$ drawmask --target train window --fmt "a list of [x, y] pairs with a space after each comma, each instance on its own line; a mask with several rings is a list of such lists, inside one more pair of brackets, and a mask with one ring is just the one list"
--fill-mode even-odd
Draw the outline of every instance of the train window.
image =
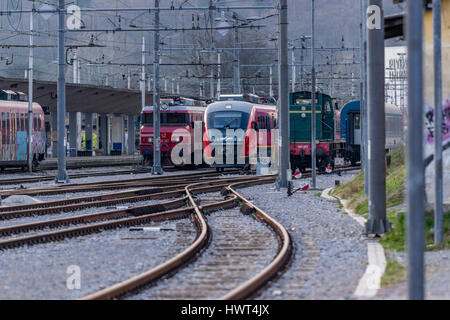
[[208, 122], [212, 120], [213, 122], [213, 128], [218, 129], [236, 129], [241, 128], [242, 118], [242, 113], [240, 112], [217, 112], [210, 115], [211, 119], [208, 116]]
[[6, 114], [6, 143], [9, 144], [10, 144], [10, 133], [11, 129], [10, 124], [10, 114], [8, 111]]
[[42, 128], [42, 123], [41, 114], [39, 114], [38, 117], [38, 130], [40, 131]]
[[360, 129], [360, 114], [355, 114], [354, 121], [354, 129], [356, 129], [356, 130]]
[[153, 113], [143, 113], [142, 116], [142, 124], [152, 125], [153, 123]]
[[3, 111], [1, 115], [2, 129], [2, 144], [5, 145], [6, 143], [6, 115]]
[[173, 124], [187, 124], [188, 122], [188, 115], [185, 113], [166, 113], [165, 115], [165, 119], [163, 119], [162, 123]]

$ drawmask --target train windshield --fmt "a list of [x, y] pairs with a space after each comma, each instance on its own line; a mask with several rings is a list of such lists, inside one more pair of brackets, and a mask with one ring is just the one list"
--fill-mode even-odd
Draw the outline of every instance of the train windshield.
[[208, 117], [208, 122], [211, 128], [219, 129], [223, 130], [230, 129], [246, 129], [248, 124], [248, 114], [241, 112], [237, 112], [224, 111], [220, 112], [210, 113]]
[[187, 124], [188, 122], [188, 114], [184, 113], [164, 113], [166, 114], [162, 114], [162, 123], [169, 124]]
[[[160, 124], [163, 125], [184, 125], [189, 123], [188, 118], [188, 114], [186, 113], [161, 113], [160, 116]], [[152, 126], [153, 124], [153, 113], [143, 113], [142, 120], [143, 124]]]

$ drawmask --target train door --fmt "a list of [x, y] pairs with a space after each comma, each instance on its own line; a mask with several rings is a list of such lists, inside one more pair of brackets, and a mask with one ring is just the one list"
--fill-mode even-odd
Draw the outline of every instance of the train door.
[[354, 144], [356, 145], [360, 145], [361, 143], [361, 132], [360, 119], [360, 115], [359, 113], [355, 113], [353, 119], [353, 125], [354, 131], [353, 129], [354, 135]]
[[23, 161], [27, 160], [27, 133], [25, 129], [25, 114], [21, 113], [18, 113], [16, 119], [17, 117], [17, 160], [21, 160]]

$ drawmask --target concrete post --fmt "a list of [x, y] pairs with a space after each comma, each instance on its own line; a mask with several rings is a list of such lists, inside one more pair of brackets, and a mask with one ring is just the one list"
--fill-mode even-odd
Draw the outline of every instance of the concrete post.
[[128, 115], [128, 125], [127, 129], [128, 133], [128, 155], [134, 155], [135, 151], [135, 144], [136, 134], [135, 123], [136, 117], [132, 115]]
[[58, 137], [57, 126], [57, 112], [51, 112], [51, 129], [52, 149], [52, 158], [57, 158]]
[[81, 133], [76, 129], [78, 129], [77, 122], [77, 113], [73, 112], [69, 112], [69, 148], [71, 149], [75, 149], [75, 155], [76, 157], [76, 152], [78, 149], [78, 135]]
[[86, 113], [85, 116], [85, 145], [86, 151], [92, 151], [93, 149], [93, 129], [92, 125], [93, 115], [92, 113]]
[[109, 154], [108, 141], [108, 116], [105, 114], [101, 114], [100, 117], [100, 140], [102, 145], [103, 153], [105, 156]]

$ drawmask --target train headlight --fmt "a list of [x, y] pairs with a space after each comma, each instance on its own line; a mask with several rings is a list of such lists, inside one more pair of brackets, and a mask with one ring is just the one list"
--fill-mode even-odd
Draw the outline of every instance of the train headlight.
[[152, 143], [153, 139], [150, 137], [146, 140], [148, 140], [148, 143]]
[[179, 138], [181, 137], [176, 136], [178, 137], [174, 137], [173, 141], [178, 143], [178, 141], [179, 143], [181, 139]]

